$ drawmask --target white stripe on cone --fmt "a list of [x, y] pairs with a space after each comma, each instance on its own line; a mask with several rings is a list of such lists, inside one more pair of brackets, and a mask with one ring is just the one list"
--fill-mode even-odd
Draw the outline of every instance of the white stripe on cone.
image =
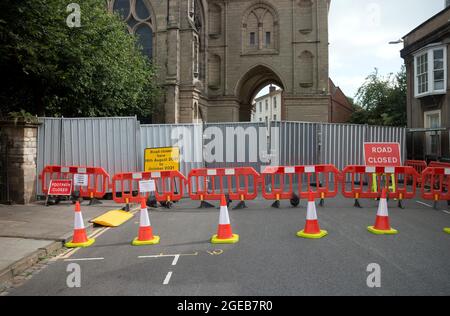
[[75, 212], [74, 225], [75, 229], [83, 229], [85, 228], [82, 213], [80, 212]]
[[308, 201], [307, 212], [307, 220], [317, 220], [317, 214], [316, 209], [315, 202], [311, 201], [309, 203]]
[[226, 225], [230, 224], [230, 220], [227, 206], [221, 206], [220, 208], [220, 212], [219, 225]]
[[388, 210], [387, 199], [381, 197], [378, 209], [377, 216], [379, 216], [388, 217]]
[[148, 214], [148, 210], [145, 208], [146, 209], [141, 209], [140, 214], [140, 226], [143, 227], [150, 227], [151, 225], [150, 219]]

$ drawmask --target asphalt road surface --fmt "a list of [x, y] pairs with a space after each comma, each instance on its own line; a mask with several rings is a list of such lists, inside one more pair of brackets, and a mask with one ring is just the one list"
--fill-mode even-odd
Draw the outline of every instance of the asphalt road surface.
[[[353, 201], [336, 198], [327, 201], [324, 208], [317, 207], [321, 228], [329, 231], [329, 235], [322, 240], [307, 240], [296, 237], [296, 232], [304, 227], [306, 211], [306, 201], [302, 201], [300, 208], [293, 209], [284, 201], [281, 209], [272, 209], [267, 201], [259, 200], [247, 203], [248, 209], [234, 211], [229, 209], [234, 232], [240, 234], [241, 240], [237, 245], [213, 245], [208, 242], [217, 229], [219, 211], [215, 209], [203, 210], [197, 209], [198, 204], [190, 201], [184, 201], [170, 210], [161, 209], [151, 210], [150, 216], [155, 233], [161, 237], [161, 244], [156, 246], [134, 247], [129, 244], [137, 234], [139, 217], [137, 216], [119, 228], [98, 231], [99, 235], [93, 247], [68, 253], [59, 257], [22, 286], [8, 291], [10, 295], [142, 295], [219, 296], [238, 295], [254, 296], [271, 295], [450, 295], [450, 235], [443, 233], [443, 228], [450, 226], [450, 216], [444, 203], [440, 205], [443, 210], [437, 211], [415, 200], [407, 201], [404, 210], [397, 208], [395, 200], [389, 202], [392, 226], [400, 231], [396, 236], [376, 236], [369, 233], [366, 227], [374, 224], [377, 206], [377, 201], [362, 200], [363, 209], [352, 208]], [[74, 263], [78, 264], [81, 269], [81, 288], [70, 288], [67, 284], [68, 275], [67, 266]], [[366, 284], [371, 271], [367, 271], [368, 266], [373, 263], [378, 264], [381, 270], [381, 288], [371, 288]]]

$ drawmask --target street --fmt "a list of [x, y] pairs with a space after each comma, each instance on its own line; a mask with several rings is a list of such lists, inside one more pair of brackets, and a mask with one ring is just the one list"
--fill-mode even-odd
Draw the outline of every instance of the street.
[[[117, 295], [186, 296], [345, 295], [450, 295], [450, 236], [442, 232], [450, 223], [450, 214], [446, 211], [434, 210], [423, 202], [414, 200], [406, 201], [404, 210], [397, 208], [395, 200], [389, 202], [391, 225], [400, 231], [396, 236], [377, 236], [369, 233], [366, 228], [374, 223], [378, 202], [371, 200], [362, 200], [363, 209], [353, 208], [353, 200], [339, 198], [327, 200], [324, 208], [317, 207], [321, 228], [328, 230], [329, 236], [319, 240], [300, 239], [294, 234], [305, 226], [306, 201], [302, 200], [300, 208], [293, 209], [284, 201], [280, 209], [270, 209], [270, 202], [262, 200], [247, 202], [248, 210], [229, 210], [234, 233], [241, 235], [240, 243], [233, 245], [211, 245], [210, 239], [217, 229], [219, 213], [217, 209], [199, 210], [196, 202], [184, 200], [169, 210], [164, 209], [150, 210], [150, 217], [155, 234], [161, 236], [161, 244], [156, 246], [134, 247], [130, 245], [138, 230], [139, 214], [119, 228], [94, 230], [97, 241], [91, 248], [68, 251], [50, 260], [44, 268], [21, 286], [7, 290], [8, 295]], [[369, 264], [376, 264], [380, 266], [381, 282], [379, 289], [368, 287]], [[80, 267], [80, 287], [69, 287], [74, 263]], [[447, 206], [441, 203], [441, 209]]]

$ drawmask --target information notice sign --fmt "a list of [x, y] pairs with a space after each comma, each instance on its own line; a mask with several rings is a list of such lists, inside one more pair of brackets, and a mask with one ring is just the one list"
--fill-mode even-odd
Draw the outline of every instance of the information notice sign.
[[180, 150], [179, 147], [165, 147], [163, 148], [146, 148], [144, 156], [144, 172], [165, 171], [179, 171]]

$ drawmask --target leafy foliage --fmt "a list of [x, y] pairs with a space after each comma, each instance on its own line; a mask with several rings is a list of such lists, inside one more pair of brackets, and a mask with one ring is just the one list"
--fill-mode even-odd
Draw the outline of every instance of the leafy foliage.
[[73, 1], [55, 0], [1, 0], [0, 5], [0, 67], [3, 78], [7, 79], [0, 92], [0, 116], [6, 117], [8, 113], [24, 111], [38, 115], [71, 117], [76, 116], [85, 116], [89, 117], [104, 116], [136, 115], [140, 117], [150, 117], [161, 91], [156, 83], [156, 71], [150, 61], [142, 54], [136, 37], [128, 35], [126, 26], [118, 16], [107, 13], [104, 1], [92, 0], [79, 1], [81, 8], [81, 28], [69, 28], [65, 22], [70, 12], [66, 12], [66, 7]]
[[351, 122], [353, 123], [374, 125], [389, 126], [406, 126], [407, 122], [406, 108], [407, 96], [407, 88], [406, 69], [403, 65], [402, 68], [396, 75], [381, 76], [377, 69], [367, 77], [365, 82], [359, 89], [356, 96], [356, 103], [354, 106], [354, 111]]

